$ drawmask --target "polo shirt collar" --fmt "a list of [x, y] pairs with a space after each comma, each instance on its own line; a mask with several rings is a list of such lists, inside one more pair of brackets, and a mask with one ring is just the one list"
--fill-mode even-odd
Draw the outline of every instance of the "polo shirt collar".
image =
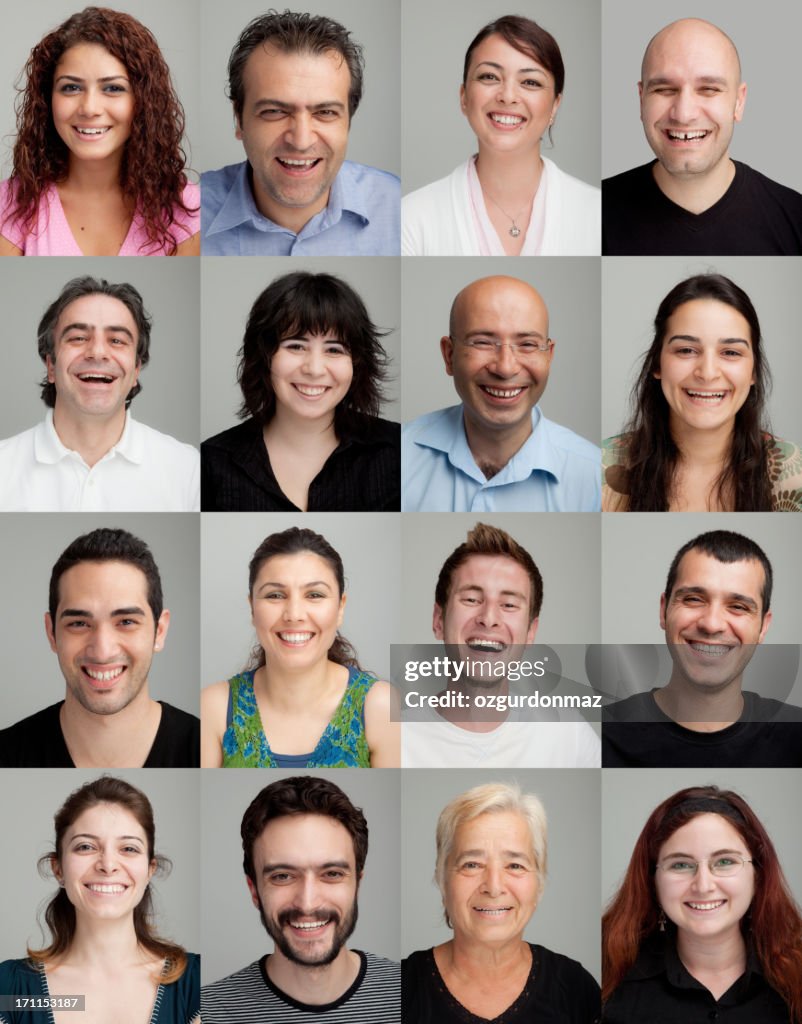
[[[45, 420], [38, 425], [34, 437], [34, 455], [37, 462], [45, 464], [56, 464], [71, 456], [81, 458], [80, 454], [65, 446], [57, 434], [53, 420], [53, 409], [48, 409]], [[120, 440], [106, 453], [100, 461], [119, 455], [135, 465], [144, 461], [144, 437], [141, 428], [131, 416], [130, 411], [126, 411], [125, 424]]]

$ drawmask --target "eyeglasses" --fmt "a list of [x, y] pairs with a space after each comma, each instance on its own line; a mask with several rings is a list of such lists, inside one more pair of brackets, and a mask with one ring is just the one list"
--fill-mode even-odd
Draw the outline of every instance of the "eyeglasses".
[[[509, 347], [513, 354], [520, 359], [524, 359], [550, 351], [554, 344], [550, 338], [540, 342], [531, 339], [524, 339], [511, 342], [482, 337], [473, 337], [466, 339], [459, 339], [458, 343], [468, 350], [478, 354], [482, 353], [487, 354], [493, 353], [499, 356], [503, 347]], [[452, 342], [457, 341], [452, 337]]]
[[[753, 864], [754, 860], [748, 860], [740, 855], [727, 853], [712, 858], [707, 861], [708, 871], [716, 877], [728, 877], [738, 874], [746, 864]], [[693, 860], [675, 857], [665, 859], [657, 864], [657, 868], [673, 878], [682, 878], [687, 879], [695, 877], [698, 871], [699, 863]]]

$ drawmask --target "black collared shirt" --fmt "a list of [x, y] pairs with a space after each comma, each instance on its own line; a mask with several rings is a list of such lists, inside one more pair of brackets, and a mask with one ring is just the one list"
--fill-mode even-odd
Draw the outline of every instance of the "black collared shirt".
[[709, 1024], [716, 1021], [725, 1024], [790, 1024], [788, 1008], [778, 993], [768, 985], [753, 954], [748, 955], [746, 972], [718, 999], [688, 972], [678, 956], [675, 943], [675, 933], [671, 931], [664, 934], [656, 933], [646, 941], [633, 968], [605, 1005], [601, 1024]]
[[[357, 428], [342, 439], [308, 488], [308, 511], [400, 511], [400, 424], [372, 417], [357, 417]], [[202, 474], [201, 503], [203, 511], [299, 511], [298, 507], [283, 493], [272, 469], [260, 425], [250, 419], [203, 442], [201, 449]]]

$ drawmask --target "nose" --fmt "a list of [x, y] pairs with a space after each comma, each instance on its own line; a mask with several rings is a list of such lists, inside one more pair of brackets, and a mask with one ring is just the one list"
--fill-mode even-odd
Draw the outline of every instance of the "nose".
[[110, 624], [99, 623], [96, 627], [87, 648], [87, 654], [101, 663], [112, 661], [115, 655], [119, 653], [119, 647], [117, 638]]
[[97, 89], [87, 86], [83, 91], [80, 98], [79, 115], [89, 118], [99, 116], [102, 109], [101, 95]]
[[111, 847], [103, 846], [98, 850], [97, 864], [97, 868], [105, 874], [113, 873], [117, 867], [113, 849]]
[[324, 361], [324, 355], [321, 348], [312, 344], [305, 352], [302, 366], [304, 373], [310, 376], [321, 376], [324, 372], [325, 368]]
[[689, 125], [696, 119], [698, 112], [698, 104], [694, 93], [691, 88], [682, 88], [675, 94], [671, 109], [671, 116], [674, 122], [684, 125]]
[[704, 349], [698, 359], [695, 366], [695, 375], [699, 380], [706, 381], [715, 381], [720, 375], [720, 370], [717, 353], [713, 350]]
[[318, 879], [312, 874], [303, 876], [298, 894], [298, 901], [299, 909], [306, 913], [310, 913], [320, 907], [322, 902], [320, 896]]
[[693, 880], [693, 889], [701, 893], [706, 893], [712, 891], [716, 886], [716, 881], [715, 876], [711, 873], [707, 862], [699, 862], [696, 874]]
[[288, 596], [284, 606], [283, 617], [286, 622], [294, 622], [302, 620], [304, 617], [303, 603], [300, 595], [292, 594]]
[[498, 626], [501, 621], [501, 617], [498, 606], [488, 599], [477, 613], [476, 618], [478, 624], [487, 628]]
[[504, 891], [504, 887], [501, 869], [499, 865], [493, 863], [486, 865], [482, 882], [482, 892], [487, 895], [493, 897], [500, 895]]
[[300, 111], [293, 114], [285, 134], [285, 140], [293, 149], [303, 152], [311, 148], [315, 141], [315, 134], [311, 114], [306, 111]]
[[519, 361], [518, 356], [510, 342], [506, 341], [502, 341], [495, 354], [491, 369], [499, 376], [504, 377], [512, 377], [518, 372], [519, 366]]
[[697, 620], [697, 626], [703, 631], [708, 634], [716, 634], [724, 632], [726, 628], [726, 620], [723, 607], [716, 602], [709, 602], [702, 610], [700, 615]]
[[517, 84], [514, 78], [506, 76], [499, 83], [497, 93], [498, 100], [503, 103], [508, 104], [514, 103], [517, 99]]

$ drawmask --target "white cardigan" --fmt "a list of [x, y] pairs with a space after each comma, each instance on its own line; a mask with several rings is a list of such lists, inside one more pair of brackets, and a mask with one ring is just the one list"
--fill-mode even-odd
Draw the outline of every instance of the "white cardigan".
[[[469, 200], [468, 168], [471, 157], [448, 176], [411, 193], [402, 198], [402, 234], [401, 251], [403, 255], [475, 256], [481, 254]], [[542, 157], [548, 179], [544, 230], [541, 255], [599, 255], [601, 250], [601, 191], [563, 172], [550, 160]]]

